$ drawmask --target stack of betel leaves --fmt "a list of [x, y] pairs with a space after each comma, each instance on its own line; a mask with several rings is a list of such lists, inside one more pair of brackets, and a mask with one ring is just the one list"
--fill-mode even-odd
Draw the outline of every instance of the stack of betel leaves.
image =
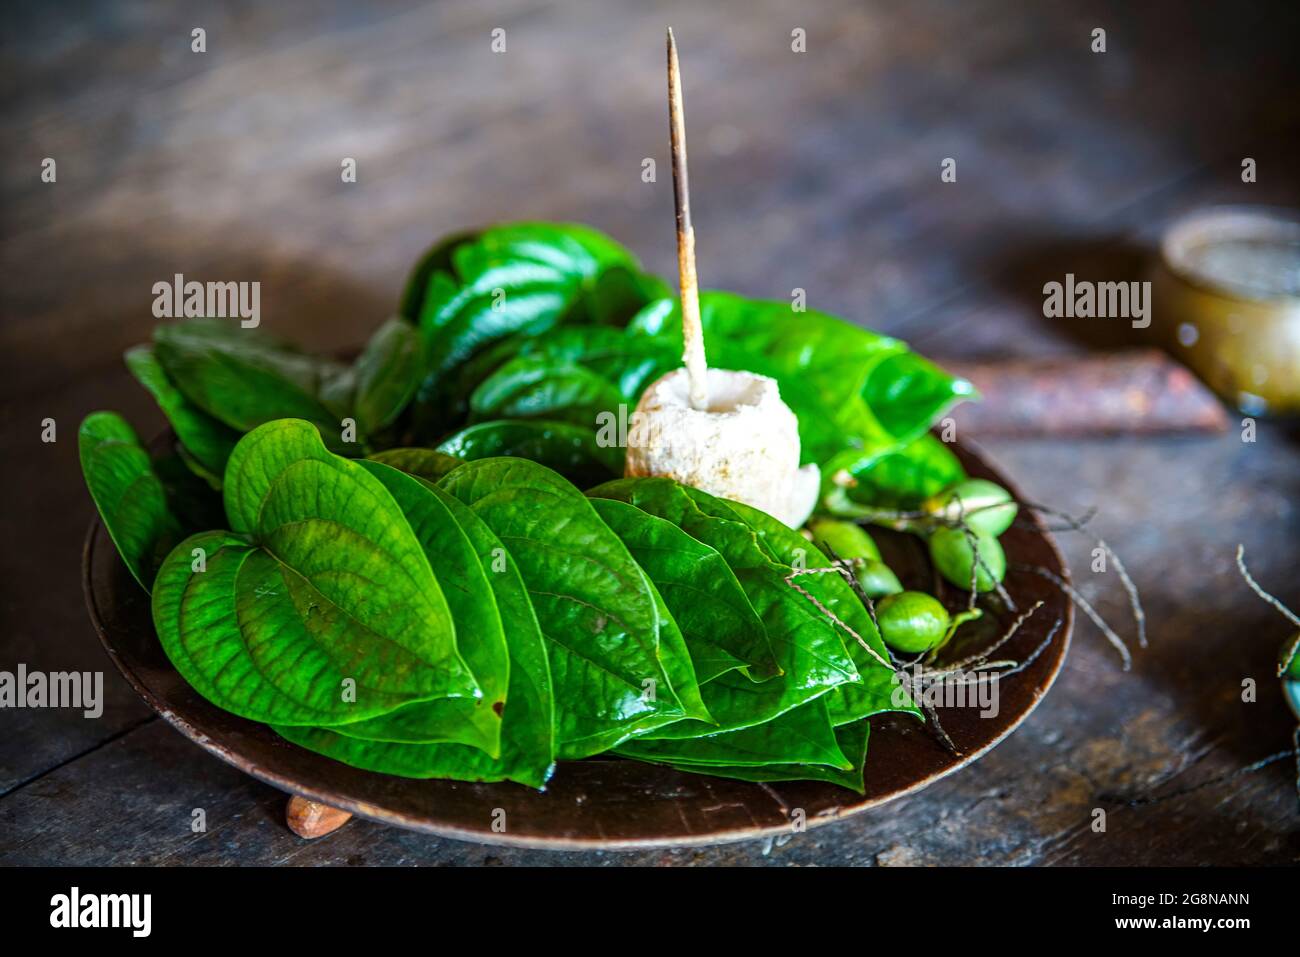
[[[84, 475], [104, 523], [132, 575], [150, 592], [158, 636], [173, 665], [200, 694], [223, 709], [269, 725], [289, 741], [351, 765], [403, 776], [544, 785], [558, 761], [605, 753], [743, 780], [817, 779], [861, 790], [870, 716], [891, 710], [918, 713], [897, 679], [872, 616], [849, 582], [838, 574], [804, 574], [792, 588], [793, 570], [829, 566], [834, 555], [759, 510], [660, 478], [621, 478], [628, 414], [649, 382], [681, 364], [679, 305], [620, 245], [587, 227], [521, 223], [454, 237], [436, 246], [415, 268], [397, 316], [381, 326], [352, 363], [315, 356], [227, 320], [183, 320], [158, 326], [152, 344], [128, 351], [127, 366], [158, 402], [175, 436], [152, 453], [119, 415], [99, 411], [86, 418], [79, 435]], [[700, 296], [711, 364], [773, 376], [798, 419], [803, 455], [827, 476], [823, 513], [872, 518], [928, 506], [941, 515], [966, 477], [953, 454], [927, 429], [970, 389], [902, 344], [827, 315], [717, 292]]]

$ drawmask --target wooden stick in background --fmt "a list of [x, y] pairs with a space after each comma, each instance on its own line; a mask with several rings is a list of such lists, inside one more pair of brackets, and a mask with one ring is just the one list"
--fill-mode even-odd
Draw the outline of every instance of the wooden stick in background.
[[667, 32], [667, 56], [671, 154], [676, 214], [677, 241], [684, 343], [683, 362], [687, 370], [689, 382], [689, 400], [692, 407], [700, 411], [708, 408], [707, 367], [699, 305], [694, 236], [690, 212], [688, 173], [683, 104], [678, 57], [673, 31], [670, 27]]
[[1193, 374], [1158, 350], [1134, 350], [1122, 352], [1034, 359], [1018, 358], [987, 361], [935, 360], [948, 371], [971, 381], [983, 396], [982, 402], [962, 403], [952, 413], [959, 429], [973, 436], [996, 435], [1024, 437], [1138, 435], [1179, 432], [1223, 432], [1228, 426], [1228, 416], [1221, 402]]

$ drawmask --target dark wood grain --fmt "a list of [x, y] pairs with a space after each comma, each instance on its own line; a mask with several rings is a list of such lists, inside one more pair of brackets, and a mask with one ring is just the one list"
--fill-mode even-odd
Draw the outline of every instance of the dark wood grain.
[[[1258, 577], [1294, 607], [1300, 606], [1300, 449], [1294, 429], [1261, 421], [1259, 436], [1090, 441], [987, 442], [987, 451], [1034, 498], [1076, 511], [1099, 505], [1098, 531], [1119, 550], [1144, 591], [1152, 642], [1126, 674], [1097, 634], [1082, 625], [1062, 681], [1024, 727], [978, 764], [913, 798], [777, 845], [599, 855], [484, 849], [356, 821], [320, 842], [303, 844], [283, 827], [283, 797], [207, 756], [150, 715], [102, 655], [80, 603], [78, 557], [90, 507], [76, 468], [75, 424], [91, 408], [118, 408], [148, 434], [163, 422], [121, 367], [120, 351], [151, 333], [151, 284], [179, 272], [205, 279], [263, 280], [265, 327], [326, 350], [356, 343], [393, 307], [408, 264], [439, 233], [474, 223], [526, 217], [579, 219], [614, 233], [665, 276], [674, 270], [671, 188], [664, 131], [662, 31], [671, 22], [681, 46], [691, 108], [693, 204], [701, 283], [779, 299], [803, 287], [810, 305], [904, 336], [934, 355], [1044, 356], [1127, 343], [1112, 327], [1042, 318], [1041, 285], [1070, 271], [1128, 279], [1172, 217], [1208, 201], [1300, 203], [1297, 9], [1287, 4], [915, 2], [519, 3], [137, 3], [30, 4], [9, 12], [0, 42], [0, 102], [6, 129], [0, 173], [0, 425], [5, 507], [0, 510], [0, 667], [106, 670], [106, 709], [98, 721], [63, 710], [0, 712], [0, 860], [53, 862], [478, 863], [1294, 863], [1300, 859], [1300, 817], [1289, 772], [1281, 766], [1159, 805], [1128, 809], [1105, 795], [1159, 793], [1223, 773], [1286, 746], [1292, 724], [1269, 668], [1286, 625], [1238, 582], [1231, 554], [1244, 541]], [[1118, 623], [1127, 607], [1112, 575], [1090, 573], [1090, 543], [1066, 537], [1061, 544], [1085, 594]], [[189, 29], [207, 27], [209, 53], [189, 53]], [[340, 183], [341, 157], [358, 158], [359, 183]], [[1093, 27], [1108, 29], [1109, 53], [1087, 52]], [[1259, 182], [1241, 183], [1241, 157], [1259, 159]], [[58, 158], [58, 184], [39, 181], [43, 156]], [[507, 29], [508, 53], [490, 53], [489, 30]], [[939, 182], [941, 159], [958, 159], [958, 182]], [[789, 52], [794, 26], [808, 30], [808, 53]], [[59, 422], [59, 442], [39, 442], [42, 418]], [[641, 182], [642, 158], [659, 160], [658, 183]], [[1241, 701], [1244, 678], [1259, 681], [1258, 701]], [[1105, 833], [1090, 829], [1095, 807], [1109, 810]], [[193, 809], [207, 810], [208, 831], [191, 831]]]

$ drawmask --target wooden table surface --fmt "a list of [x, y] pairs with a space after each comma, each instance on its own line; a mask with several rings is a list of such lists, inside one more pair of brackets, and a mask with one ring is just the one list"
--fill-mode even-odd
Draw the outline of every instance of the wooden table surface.
[[[1143, 591], [1152, 641], [1128, 674], [1094, 628], [1083, 622], [1058, 685], [1028, 723], [981, 762], [914, 797], [778, 844], [632, 853], [551, 854], [473, 846], [356, 821], [310, 844], [284, 829], [283, 796], [211, 758], [151, 714], [112, 670], [81, 603], [80, 546], [92, 509], [77, 468], [76, 425], [90, 409], [117, 408], [148, 434], [163, 421], [121, 366], [121, 351], [151, 335], [152, 284], [178, 273], [206, 280], [261, 280], [264, 328], [327, 350], [356, 343], [392, 309], [409, 263], [439, 234], [471, 224], [524, 218], [583, 220], [611, 232], [665, 275], [675, 270], [663, 70], [663, 27], [672, 23], [682, 49], [702, 282], [774, 299], [804, 287], [810, 305], [901, 336], [933, 356], [1059, 355], [1123, 336], [1113, 322], [1042, 318], [1041, 284], [1069, 272], [1127, 279], [1171, 217], [1209, 201], [1300, 203], [1300, 62], [1295, 4], [917, 2], [548, 3], [140, 2], [31, 4], [5, 14], [0, 80], [4, 119], [0, 333], [3, 472], [0, 669], [105, 671], [105, 712], [95, 721], [69, 709], [0, 711], [0, 863], [679, 864], [1295, 864], [1300, 858], [1295, 768], [1287, 763], [1159, 804], [1130, 808], [1113, 798], [1173, 792], [1288, 747], [1293, 724], [1271, 669], [1288, 627], [1240, 583], [1232, 556], [1242, 541], [1258, 579], [1300, 608], [1300, 434], [1264, 421], [1253, 444], [1239, 436], [982, 443], [1032, 497], [1075, 512], [1098, 505], [1097, 530], [1117, 548]], [[1114, 576], [1090, 572], [1090, 542], [1061, 538], [1081, 591], [1118, 624], [1128, 607]], [[357, 159], [358, 183], [341, 183], [342, 158]], [[1242, 158], [1257, 159], [1258, 183], [1241, 182]], [[957, 159], [957, 183], [940, 183], [943, 158]], [[190, 52], [192, 28], [207, 30], [207, 53]], [[57, 160], [57, 183], [41, 183], [42, 158]], [[641, 181], [642, 158], [658, 160], [658, 182]], [[57, 420], [57, 443], [41, 443], [41, 420]], [[1107, 30], [1107, 53], [1089, 51], [1095, 27]], [[806, 29], [807, 53], [791, 52], [793, 29]], [[205, 809], [207, 832], [191, 832], [192, 809]], [[506, 53], [490, 50], [493, 28], [506, 30]], [[1244, 680], [1258, 682], [1258, 700], [1242, 702]], [[1105, 832], [1092, 829], [1094, 808], [1108, 810]]]

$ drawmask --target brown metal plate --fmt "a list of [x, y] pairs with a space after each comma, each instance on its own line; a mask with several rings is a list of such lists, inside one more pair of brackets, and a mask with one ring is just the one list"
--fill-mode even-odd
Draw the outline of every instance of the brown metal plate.
[[[970, 763], [999, 742], [1027, 717], [1050, 687], [1067, 655], [1073, 611], [1065, 597], [1043, 577], [1027, 571], [1009, 570], [1005, 584], [1014, 601], [1023, 608], [1040, 599], [1046, 604], [997, 655], [1022, 661], [1043, 642], [1054, 623], [1061, 622], [1056, 637], [1030, 667], [1000, 683], [998, 715], [982, 719], [977, 707], [941, 709], [943, 727], [963, 754], [953, 755], [918, 721], [901, 715], [872, 719], [865, 797], [835, 785], [813, 782], [755, 784], [686, 773], [639, 762], [601, 758], [561, 763], [544, 794], [516, 785], [406, 779], [352, 768], [287, 743], [264, 725], [232, 715], [205, 701], [172, 667], [155, 635], [147, 596], [131, 578], [97, 519], [86, 537], [83, 574], [87, 605], [103, 644], [118, 669], [159, 715], [208, 752], [275, 787], [379, 821], [447, 837], [485, 843], [553, 849], [634, 848], [707, 844], [788, 834], [792, 815], [801, 808], [809, 827], [839, 819], [917, 791]], [[1046, 529], [1036, 520], [1019, 522], [1001, 538], [1010, 564], [1040, 565], [1065, 578], [1069, 574]], [[908, 587], [936, 587], [922, 549], [910, 537], [877, 535], [888, 559]], [[967, 447], [956, 449], [971, 476], [990, 478], [1017, 494], [1010, 482]], [[1015, 616], [1005, 612], [995, 617], [1001, 631]], [[493, 831], [494, 822], [503, 820], [505, 831]]]

